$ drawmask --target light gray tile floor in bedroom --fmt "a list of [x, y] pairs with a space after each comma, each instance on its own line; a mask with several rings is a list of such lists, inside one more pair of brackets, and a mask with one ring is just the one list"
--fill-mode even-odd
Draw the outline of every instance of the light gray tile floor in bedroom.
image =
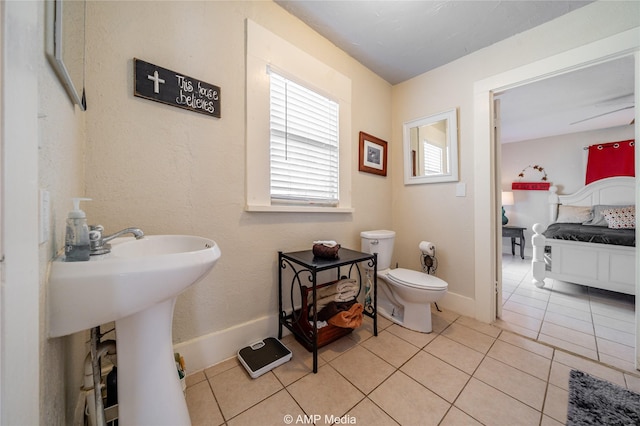
[[282, 340], [293, 352], [293, 359], [254, 380], [234, 358], [187, 376], [187, 400], [193, 425], [260, 425], [317, 424], [402, 425], [557, 425], [565, 424], [568, 398], [568, 380], [570, 369], [576, 368], [633, 390], [640, 391], [640, 376], [539, 342], [493, 325], [484, 324], [448, 311], [433, 314], [434, 333], [426, 334], [409, 331], [379, 316], [379, 336], [372, 336], [372, 322], [368, 317], [361, 328], [320, 350], [318, 374], [311, 372], [312, 356], [289, 335]]
[[635, 340], [635, 296], [589, 288], [576, 284], [551, 279], [547, 279], [544, 288], [540, 289], [532, 285], [531, 258], [522, 258], [508, 254], [502, 257], [503, 269], [503, 305], [502, 318], [495, 323], [500, 327], [576, 354], [614, 366], [624, 370], [634, 372]]

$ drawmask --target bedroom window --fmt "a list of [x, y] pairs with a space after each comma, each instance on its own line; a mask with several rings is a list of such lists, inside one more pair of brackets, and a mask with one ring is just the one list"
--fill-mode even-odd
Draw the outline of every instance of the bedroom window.
[[285, 203], [319, 205], [337, 205], [339, 201], [339, 135], [338, 131], [339, 107], [338, 103], [306, 87], [286, 78], [270, 69], [270, 193], [272, 203]]

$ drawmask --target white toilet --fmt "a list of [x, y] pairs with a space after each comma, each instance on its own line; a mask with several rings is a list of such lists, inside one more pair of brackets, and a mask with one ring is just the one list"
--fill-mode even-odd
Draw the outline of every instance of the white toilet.
[[401, 268], [390, 269], [395, 236], [395, 232], [387, 230], [361, 231], [361, 251], [367, 253], [377, 253], [377, 305], [378, 313], [403, 327], [417, 331], [428, 333], [432, 332], [431, 303], [439, 301], [446, 293], [448, 284], [441, 279], [423, 272]]

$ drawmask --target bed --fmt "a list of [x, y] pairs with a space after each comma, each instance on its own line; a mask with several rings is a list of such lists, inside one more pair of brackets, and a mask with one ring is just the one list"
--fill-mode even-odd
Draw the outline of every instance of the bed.
[[[635, 281], [635, 197], [636, 185], [634, 177], [612, 177], [593, 182], [571, 195], [557, 195], [557, 188], [553, 186], [549, 189], [549, 202], [550, 226], [546, 227], [538, 222], [533, 227], [533, 256], [532, 265], [533, 283], [538, 287], [544, 287], [546, 278], [556, 279], [601, 289], [634, 295], [636, 286]], [[611, 229], [611, 227], [623, 226], [623, 229]]]

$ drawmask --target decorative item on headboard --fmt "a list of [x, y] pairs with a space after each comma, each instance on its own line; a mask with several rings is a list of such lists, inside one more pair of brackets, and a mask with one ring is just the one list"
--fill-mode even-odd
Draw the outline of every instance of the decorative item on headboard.
[[542, 174], [541, 182], [522, 182], [520, 181], [512, 183], [512, 190], [548, 190], [550, 186], [550, 182], [547, 181], [548, 179], [546, 172], [542, 166], [536, 165], [533, 166], [529, 165], [520, 172], [518, 176], [521, 179], [525, 177], [525, 174], [528, 169], [532, 169]]

